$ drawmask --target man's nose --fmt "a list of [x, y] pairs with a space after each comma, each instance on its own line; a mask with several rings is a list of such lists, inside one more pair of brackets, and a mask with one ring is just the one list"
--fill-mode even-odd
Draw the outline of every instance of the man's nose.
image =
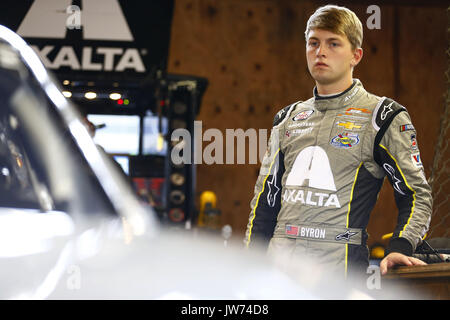
[[326, 49], [324, 45], [321, 44], [317, 47], [316, 52], [316, 56], [319, 57], [325, 57], [326, 55]]

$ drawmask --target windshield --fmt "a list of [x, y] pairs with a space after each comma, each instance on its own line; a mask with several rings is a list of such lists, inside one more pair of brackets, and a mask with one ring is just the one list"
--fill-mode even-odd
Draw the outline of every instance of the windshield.
[[2, 102], [0, 109], [0, 207], [29, 208], [38, 209], [42, 211], [61, 210], [68, 212], [99, 213], [111, 213], [115, 212], [94, 174], [76, 144], [73, 137], [39, 84], [28, 72], [13, 50], [7, 44], [0, 44], [0, 98]]

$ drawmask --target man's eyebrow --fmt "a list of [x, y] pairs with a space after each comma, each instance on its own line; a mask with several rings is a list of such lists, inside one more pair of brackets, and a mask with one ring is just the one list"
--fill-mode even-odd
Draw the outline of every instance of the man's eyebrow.
[[342, 40], [339, 38], [327, 38], [326, 41], [337, 41], [335, 40], [340, 41]]
[[[329, 38], [326, 38], [325, 41], [343, 41], [339, 38], [333, 37]], [[308, 40], [320, 40], [319, 38], [312, 36], [313, 37], [309, 37]]]

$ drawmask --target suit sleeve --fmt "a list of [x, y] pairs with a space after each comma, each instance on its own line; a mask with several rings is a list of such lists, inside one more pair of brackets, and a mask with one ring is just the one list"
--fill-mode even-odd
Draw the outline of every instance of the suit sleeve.
[[259, 173], [254, 190], [254, 195], [250, 204], [251, 209], [248, 222], [244, 241], [247, 247], [257, 244], [263, 245], [269, 242], [273, 234], [276, 225], [278, 213], [281, 207], [281, 182], [285, 170], [284, 165], [284, 155], [280, 149], [279, 138], [279, 130], [277, 125], [282, 121], [282, 115], [287, 111], [284, 109], [279, 112], [275, 118], [274, 123], [269, 140], [268, 145]]
[[419, 151], [416, 133], [408, 113], [405, 108], [397, 104], [397, 108], [393, 108], [392, 115], [382, 124], [374, 146], [374, 154], [375, 158], [384, 171], [394, 190], [395, 201], [398, 208], [398, 219], [394, 232], [385, 254], [392, 252], [399, 252], [411, 256], [427, 231], [430, 223], [432, 208], [432, 198], [431, 189], [426, 179]]

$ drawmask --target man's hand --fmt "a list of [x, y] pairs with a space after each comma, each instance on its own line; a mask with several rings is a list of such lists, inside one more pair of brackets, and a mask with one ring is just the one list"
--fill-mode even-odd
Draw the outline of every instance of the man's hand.
[[389, 269], [396, 265], [404, 265], [408, 266], [417, 265], [425, 265], [427, 264], [423, 261], [419, 259], [409, 256], [407, 256], [397, 252], [390, 252], [380, 263], [380, 271], [382, 275], [385, 275]]

